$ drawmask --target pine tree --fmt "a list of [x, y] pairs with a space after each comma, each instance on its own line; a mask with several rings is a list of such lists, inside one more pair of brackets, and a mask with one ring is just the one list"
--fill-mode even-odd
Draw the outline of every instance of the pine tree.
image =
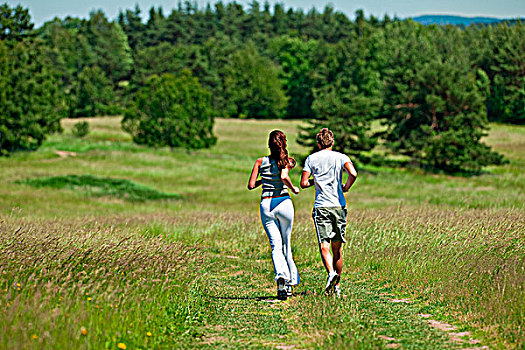
[[46, 136], [52, 133], [61, 131], [60, 120], [64, 116], [66, 108], [65, 103], [57, 87], [57, 79], [51, 72], [49, 68], [51, 65], [47, 58], [45, 49], [40, 41], [26, 39], [19, 42], [9, 48], [0, 40], [0, 105], [2, 109], [0, 113], [0, 155], [5, 155], [18, 150], [35, 150], [41, 145]]
[[97, 66], [90, 67], [86, 66], [78, 76], [73, 87], [72, 106], [72, 117], [89, 117], [102, 115], [115, 114], [119, 113], [120, 109], [115, 106], [115, 95], [110, 80], [106, 77], [104, 72]]
[[492, 56], [492, 64], [488, 70], [488, 74], [492, 81], [491, 88], [491, 96], [489, 99], [490, 113], [489, 117], [493, 120], [517, 124], [525, 124], [525, 25], [520, 20], [514, 25], [509, 25], [506, 23], [499, 24], [492, 29], [494, 34], [493, 41], [491, 42]]
[[128, 43], [130, 47], [133, 51], [137, 50], [143, 44], [144, 29], [144, 25], [140, 15], [141, 11], [137, 3], [134, 10], [126, 10], [125, 13], [121, 12], [119, 13], [118, 20], [119, 25], [127, 36]]
[[20, 4], [14, 8], [10, 8], [7, 3], [0, 4], [0, 40], [13, 44], [26, 38], [31, 34], [34, 25], [31, 21], [28, 9], [23, 8]]
[[109, 21], [101, 10], [90, 14], [90, 17], [83, 29], [83, 33], [87, 38], [95, 54], [95, 65], [99, 66], [104, 72], [107, 77], [116, 85], [120, 80], [127, 79], [133, 63], [131, 54], [131, 50], [128, 44], [126, 35], [118, 24]]
[[364, 152], [372, 150], [377, 141], [371, 129], [372, 121], [378, 117], [382, 103], [382, 84], [378, 70], [374, 65], [373, 40], [372, 36], [358, 37], [356, 32], [352, 38], [333, 46], [329, 46], [325, 54], [327, 58], [320, 73], [323, 81], [330, 81], [332, 84], [323, 84], [315, 93], [313, 109], [317, 116], [304, 131], [300, 136], [299, 143], [316, 149], [315, 134], [323, 127], [328, 127], [334, 132], [336, 140], [333, 149], [349, 154], [362, 161], [367, 161], [368, 157]]
[[446, 172], [477, 171], [482, 167], [491, 164], [500, 164], [503, 159], [480, 141], [487, 129], [487, 121], [484, 103], [484, 95], [480, 90], [475, 71], [468, 60], [468, 54], [465, 47], [461, 45], [463, 32], [453, 27], [442, 28], [435, 26], [426, 27], [411, 21], [388, 24], [385, 31], [383, 73], [387, 84], [383, 114], [388, 130], [386, 137], [388, 147], [394, 151], [406, 155], [423, 167], [442, 170]]
[[77, 22], [66, 19], [66, 20], [55, 19], [46, 23], [40, 30], [39, 36], [46, 42], [46, 54], [51, 61], [50, 70], [58, 77], [60, 90], [67, 102], [68, 108], [68, 117], [74, 117], [75, 103], [77, 99], [75, 86], [78, 82], [78, 77], [84, 68], [93, 65], [95, 58], [92, 48], [89, 44], [85, 35], [79, 32], [79, 28], [83, 26], [81, 21]]
[[278, 61], [281, 67], [281, 78], [283, 82], [283, 88], [289, 100], [287, 108], [286, 116], [293, 118], [312, 118], [315, 114], [312, 109], [314, 81], [314, 72], [316, 71], [315, 58], [318, 53], [318, 49], [319, 43], [315, 40], [304, 41], [298, 38], [294, 38], [287, 36], [282, 36], [274, 38], [270, 43], [270, 50], [274, 59]]
[[234, 117], [247, 118], [274, 118], [283, 116], [287, 101], [286, 97], [279, 79], [279, 68], [270, 60], [260, 55], [255, 46], [250, 42], [244, 47], [238, 50], [231, 56], [231, 60], [225, 69], [225, 74], [224, 83], [227, 106], [227, 115]]

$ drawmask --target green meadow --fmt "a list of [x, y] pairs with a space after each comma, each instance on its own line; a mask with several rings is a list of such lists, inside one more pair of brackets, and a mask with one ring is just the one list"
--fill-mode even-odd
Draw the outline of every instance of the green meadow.
[[[525, 127], [493, 124], [485, 140], [510, 161], [504, 166], [488, 168], [479, 176], [465, 177], [428, 173], [415, 169], [357, 166], [359, 177], [347, 196], [349, 210], [342, 299], [324, 296], [325, 277], [310, 216], [314, 193], [310, 188], [293, 197], [296, 213], [292, 242], [302, 282], [288, 301], [276, 301], [269, 244], [259, 219], [259, 190], [247, 191], [246, 184], [255, 159], [267, 153], [267, 133], [276, 128], [288, 135], [288, 150], [299, 160], [309, 151], [295, 143], [302, 121], [216, 119], [217, 146], [204, 150], [156, 149], [135, 145], [120, 128], [120, 117], [89, 118], [90, 132], [85, 138], [76, 138], [71, 131], [77, 120], [63, 120], [64, 133], [51, 136], [38, 151], [0, 158], [0, 349], [186, 349], [190, 348], [263, 349], [386, 349], [490, 349], [523, 348], [525, 344]], [[301, 164], [292, 171], [292, 181], [299, 183]]]

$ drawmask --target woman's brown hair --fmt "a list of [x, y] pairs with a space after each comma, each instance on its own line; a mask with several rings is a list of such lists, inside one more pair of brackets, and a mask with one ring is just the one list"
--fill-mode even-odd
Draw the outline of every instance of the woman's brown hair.
[[268, 145], [270, 149], [270, 158], [276, 160], [278, 165], [279, 169], [283, 169], [288, 166], [292, 168], [296, 165], [296, 161], [292, 158], [288, 156], [286, 137], [282, 131], [278, 130], [273, 130], [269, 136]]

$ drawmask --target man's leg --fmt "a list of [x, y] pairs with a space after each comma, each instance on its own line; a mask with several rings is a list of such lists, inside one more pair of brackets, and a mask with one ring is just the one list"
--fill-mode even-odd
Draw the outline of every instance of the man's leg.
[[334, 261], [332, 256], [330, 252], [330, 243], [326, 242], [322, 242], [321, 244], [320, 242], [320, 252], [323, 264], [327, 272], [330, 273], [334, 271], [333, 262]]
[[[342, 241], [332, 241], [331, 244], [333, 256], [332, 265], [339, 276], [341, 276], [342, 272], [343, 264], [342, 245]], [[335, 285], [339, 285], [339, 281], [338, 283]]]
[[334, 266], [333, 262], [335, 261], [330, 252], [330, 243], [324, 242], [320, 244], [321, 255], [326, 271], [328, 272], [328, 276], [325, 288], [325, 294], [329, 295], [333, 293], [335, 286], [339, 284], [340, 277], [338, 273], [334, 270]]

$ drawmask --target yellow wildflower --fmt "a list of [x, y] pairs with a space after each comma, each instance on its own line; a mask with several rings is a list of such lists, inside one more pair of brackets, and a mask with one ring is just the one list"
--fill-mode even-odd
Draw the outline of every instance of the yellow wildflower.
[[81, 334], [84, 335], [84, 336], [88, 334], [88, 333], [85, 327], [81, 327]]
[[118, 346], [118, 348], [124, 350], [126, 349], [126, 345], [123, 343], [119, 343]]
[[38, 336], [35, 334], [33, 334], [32, 337], [32, 339], [38, 339]]
[[20, 283], [17, 283], [16, 285], [17, 287], [21, 287]]
[[146, 333], [148, 337], [151, 337], [152, 335], [152, 333], [150, 332], [148, 332]]
[[92, 299], [93, 298], [89, 297], [88, 296], [87, 301], [91, 301]]

